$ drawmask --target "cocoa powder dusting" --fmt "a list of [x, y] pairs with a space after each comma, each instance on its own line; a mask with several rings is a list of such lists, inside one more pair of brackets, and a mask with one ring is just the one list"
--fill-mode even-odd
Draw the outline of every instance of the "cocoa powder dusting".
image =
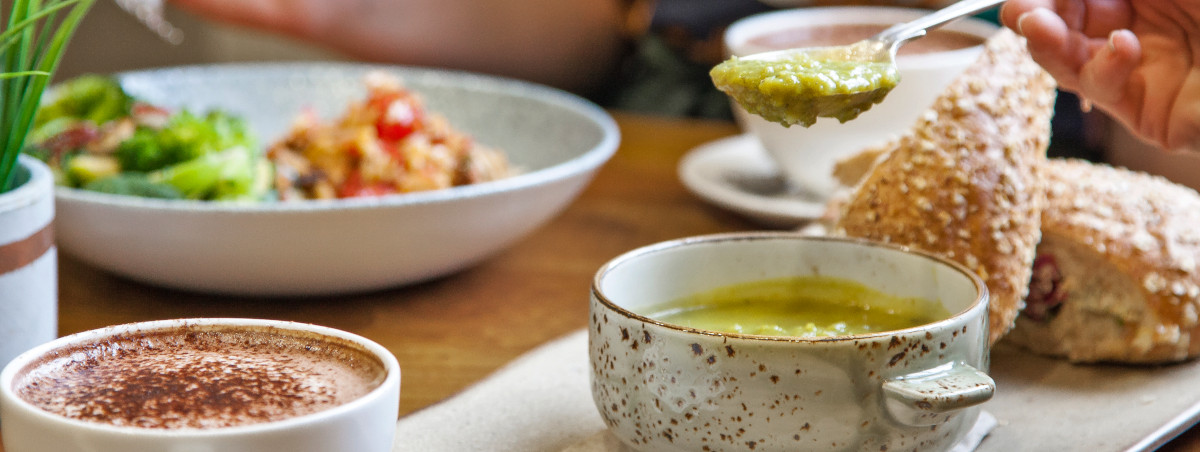
[[353, 400], [369, 392], [383, 380], [383, 367], [365, 352], [351, 346], [260, 331], [191, 331], [183, 333], [176, 330], [119, 338], [62, 351], [27, 368], [18, 386], [19, 396], [46, 411], [77, 419], [120, 426], [172, 429], [185, 428], [216, 428], [275, 421], [317, 412]]

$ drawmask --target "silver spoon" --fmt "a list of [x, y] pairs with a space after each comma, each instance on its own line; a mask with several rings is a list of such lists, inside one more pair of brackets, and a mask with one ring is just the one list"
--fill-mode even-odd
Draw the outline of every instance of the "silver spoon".
[[914, 20], [889, 27], [873, 37], [849, 45], [784, 49], [731, 58], [714, 68], [711, 74], [716, 85], [749, 111], [786, 126], [800, 124], [806, 127], [814, 123], [817, 117], [834, 117], [844, 122], [854, 118], [882, 100], [899, 81], [895, 60], [897, 51], [904, 43], [923, 36], [929, 31], [956, 19], [992, 8], [1006, 0], [963, 0]]
[[115, 0], [116, 4], [123, 10], [132, 15], [142, 24], [167, 43], [175, 45], [181, 44], [183, 39], [183, 32], [165, 20], [163, 11], [164, 7], [163, 0]]

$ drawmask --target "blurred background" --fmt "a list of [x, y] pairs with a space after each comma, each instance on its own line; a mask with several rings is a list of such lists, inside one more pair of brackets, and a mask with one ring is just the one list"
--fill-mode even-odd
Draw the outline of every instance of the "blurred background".
[[85, 73], [107, 73], [166, 66], [248, 61], [310, 60], [340, 60], [336, 54], [275, 35], [245, 30], [205, 20], [177, 10], [168, 5], [164, 9], [167, 21], [184, 31], [184, 40], [179, 46], [165, 42], [130, 15], [119, 8], [113, 0], [101, 0], [96, 2], [80, 26], [64, 57], [56, 77], [61, 80]]
[[[174, 45], [165, 42], [110, 0], [101, 0], [96, 3], [81, 25], [60, 67], [58, 75], [59, 80], [85, 73], [108, 73], [165, 66], [253, 61], [332, 60], [348, 60], [333, 52], [276, 35], [252, 31], [201, 19], [165, 5], [165, 18], [184, 32], [182, 44]], [[1068, 156], [1108, 162], [1117, 165], [1161, 175], [1175, 182], [1200, 190], [1200, 155], [1169, 153], [1143, 143], [1099, 113], [1082, 113], [1074, 96], [1063, 96], [1059, 103], [1050, 153], [1054, 156]]]

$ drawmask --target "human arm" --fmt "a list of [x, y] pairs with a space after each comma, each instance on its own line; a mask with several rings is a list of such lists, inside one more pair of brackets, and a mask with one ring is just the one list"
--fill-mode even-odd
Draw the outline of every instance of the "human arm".
[[1004, 24], [1026, 37], [1033, 58], [1055, 77], [1062, 88], [1073, 92], [1122, 123], [1139, 136], [1165, 148], [1200, 150], [1200, 3], [1192, 0], [1008, 0], [1000, 13]]
[[585, 91], [598, 85], [614, 69], [621, 50], [625, 12], [619, 0], [188, 0], [171, 0], [176, 6], [208, 18], [266, 31], [280, 33], [325, 46], [368, 61], [453, 68], [516, 77], [575, 91]]

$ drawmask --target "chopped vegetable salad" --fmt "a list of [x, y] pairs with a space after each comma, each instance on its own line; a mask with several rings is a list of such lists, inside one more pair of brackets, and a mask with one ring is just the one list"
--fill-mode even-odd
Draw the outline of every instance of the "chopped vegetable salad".
[[341, 119], [324, 123], [311, 112], [301, 115], [287, 136], [270, 147], [267, 154], [276, 166], [276, 186], [281, 199], [322, 199], [370, 196], [438, 189], [493, 180], [508, 176], [511, 170], [504, 154], [474, 141], [471, 137], [452, 128], [445, 118], [427, 111], [419, 97], [404, 87], [399, 79], [381, 72], [368, 74], [366, 81], [368, 93], [364, 100], [350, 104]]
[[173, 199], [248, 201], [347, 198], [438, 189], [508, 177], [513, 172], [503, 152], [476, 143], [470, 136], [454, 130], [442, 116], [426, 111], [421, 99], [392, 75], [377, 71], [366, 76], [367, 98], [350, 104], [341, 118], [326, 123], [310, 111], [301, 113], [289, 133], [263, 150], [243, 120], [219, 109], [201, 113], [181, 109], [173, 111], [134, 99], [112, 78], [95, 75], [83, 76], [58, 85], [38, 112], [27, 153], [48, 162], [60, 185], [114, 194]]

